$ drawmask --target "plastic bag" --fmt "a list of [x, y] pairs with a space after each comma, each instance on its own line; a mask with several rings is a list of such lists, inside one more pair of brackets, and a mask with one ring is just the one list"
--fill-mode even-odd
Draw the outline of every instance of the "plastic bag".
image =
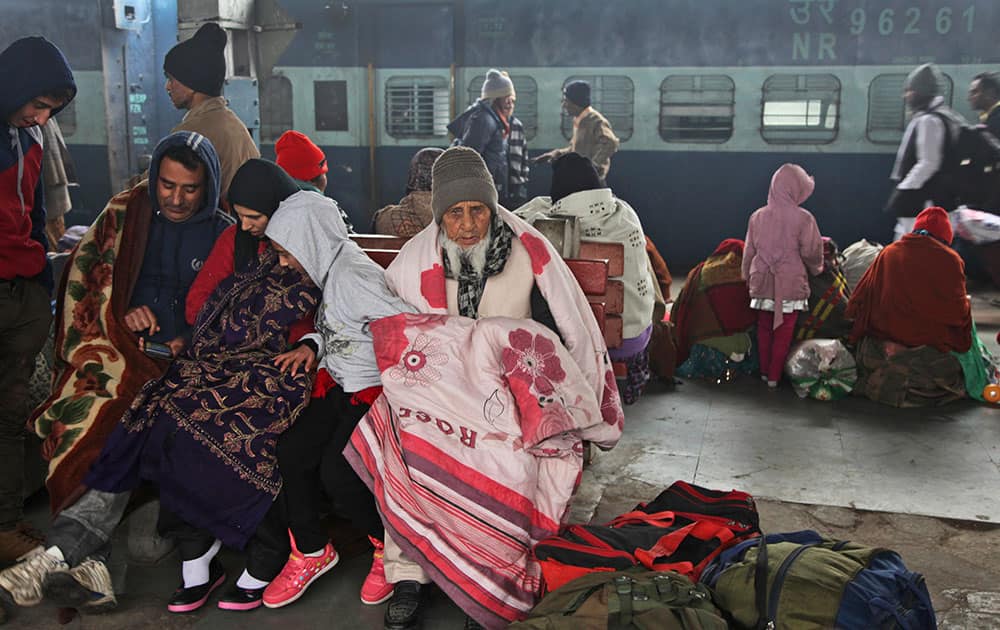
[[852, 390], [857, 380], [857, 370], [854, 358], [839, 340], [829, 339], [813, 339], [797, 343], [791, 349], [785, 362], [785, 371], [797, 395], [802, 398], [809, 396], [818, 400], [835, 400], [847, 396]]
[[842, 269], [850, 291], [853, 293], [859, 281], [883, 248], [880, 244], [863, 239], [848, 246], [843, 252], [843, 260]]
[[952, 217], [956, 233], [962, 238], [975, 244], [984, 244], [1000, 241], [1000, 216], [991, 213], [962, 207], [953, 212]]

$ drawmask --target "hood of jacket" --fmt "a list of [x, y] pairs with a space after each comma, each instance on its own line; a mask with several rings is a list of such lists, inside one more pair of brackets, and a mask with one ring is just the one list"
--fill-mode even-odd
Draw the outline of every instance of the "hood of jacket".
[[814, 180], [800, 165], [786, 163], [775, 172], [772, 178], [768, 195], [768, 206], [775, 207], [796, 207], [802, 204], [812, 193], [815, 186]]
[[0, 92], [0, 114], [3, 124], [7, 124], [8, 118], [32, 99], [50, 92], [66, 89], [72, 91], [72, 96], [63, 105], [52, 110], [52, 115], [58, 114], [75, 95], [77, 89], [70, 66], [61, 51], [44, 37], [34, 36], [17, 40], [0, 53], [0, 84], [3, 88]]
[[211, 218], [218, 207], [219, 201], [221, 178], [221, 171], [219, 159], [214, 147], [208, 138], [196, 132], [186, 131], [179, 131], [171, 134], [162, 139], [155, 147], [152, 158], [149, 171], [149, 192], [154, 213], [159, 215], [160, 209], [157, 193], [158, 172], [160, 164], [167, 149], [174, 146], [186, 145], [192, 148], [206, 167], [207, 180], [205, 194], [202, 206], [191, 219], [201, 220]]
[[[356, 249], [357, 245], [351, 241], [335, 201], [318, 193], [304, 190], [293, 194], [282, 201], [267, 225], [266, 235], [289, 251], [299, 261], [316, 286], [326, 288], [331, 268], [344, 253], [345, 249]], [[365, 255], [358, 249], [358, 253]]]

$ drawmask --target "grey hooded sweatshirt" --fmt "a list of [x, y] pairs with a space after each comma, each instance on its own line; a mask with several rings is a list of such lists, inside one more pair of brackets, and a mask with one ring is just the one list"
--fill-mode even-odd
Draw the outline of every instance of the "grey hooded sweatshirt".
[[300, 191], [283, 200], [266, 227], [266, 236], [288, 251], [298, 260], [312, 280], [323, 292], [323, 301], [316, 314], [316, 332], [303, 338], [315, 341], [319, 349], [319, 364], [348, 394], [381, 384], [369, 324], [373, 321], [404, 312], [415, 313], [416, 309], [393, 294], [386, 286], [383, 269], [370, 259], [349, 236], [336, 204], [332, 199], [311, 191]]

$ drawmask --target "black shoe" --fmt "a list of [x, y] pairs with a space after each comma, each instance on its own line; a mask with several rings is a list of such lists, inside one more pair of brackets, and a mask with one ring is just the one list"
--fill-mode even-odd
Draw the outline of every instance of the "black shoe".
[[262, 606], [265, 587], [254, 589], [250, 589], [242, 588], [234, 584], [221, 596], [218, 602], [218, 608], [226, 610], [241, 611], [248, 611]]
[[422, 585], [416, 581], [405, 580], [397, 583], [392, 597], [388, 602], [384, 618], [384, 630], [416, 630], [420, 628], [422, 607], [424, 602]]
[[485, 630], [484, 626], [483, 626], [475, 620], [468, 616], [467, 616], [465, 621], [464, 630]]
[[224, 569], [218, 558], [212, 558], [210, 565], [210, 575], [207, 583], [186, 589], [182, 584], [174, 593], [167, 605], [168, 611], [178, 613], [195, 611], [204, 605], [211, 593], [225, 582], [226, 576]]

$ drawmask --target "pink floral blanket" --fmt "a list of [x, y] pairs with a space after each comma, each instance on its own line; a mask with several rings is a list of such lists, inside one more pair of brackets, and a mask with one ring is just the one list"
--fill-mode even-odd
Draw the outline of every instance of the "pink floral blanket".
[[621, 435], [620, 406], [611, 423], [598, 398], [605, 388], [595, 388], [572, 354], [551, 330], [533, 321], [502, 318], [473, 319], [433, 314], [403, 314], [374, 322], [372, 329], [384, 390], [354, 434], [344, 454], [373, 491], [389, 534], [465, 612], [488, 628], [502, 628], [522, 617], [535, 605], [541, 589], [541, 571], [530, 550], [537, 541], [560, 532], [582, 471], [582, 439], [611, 447]]

